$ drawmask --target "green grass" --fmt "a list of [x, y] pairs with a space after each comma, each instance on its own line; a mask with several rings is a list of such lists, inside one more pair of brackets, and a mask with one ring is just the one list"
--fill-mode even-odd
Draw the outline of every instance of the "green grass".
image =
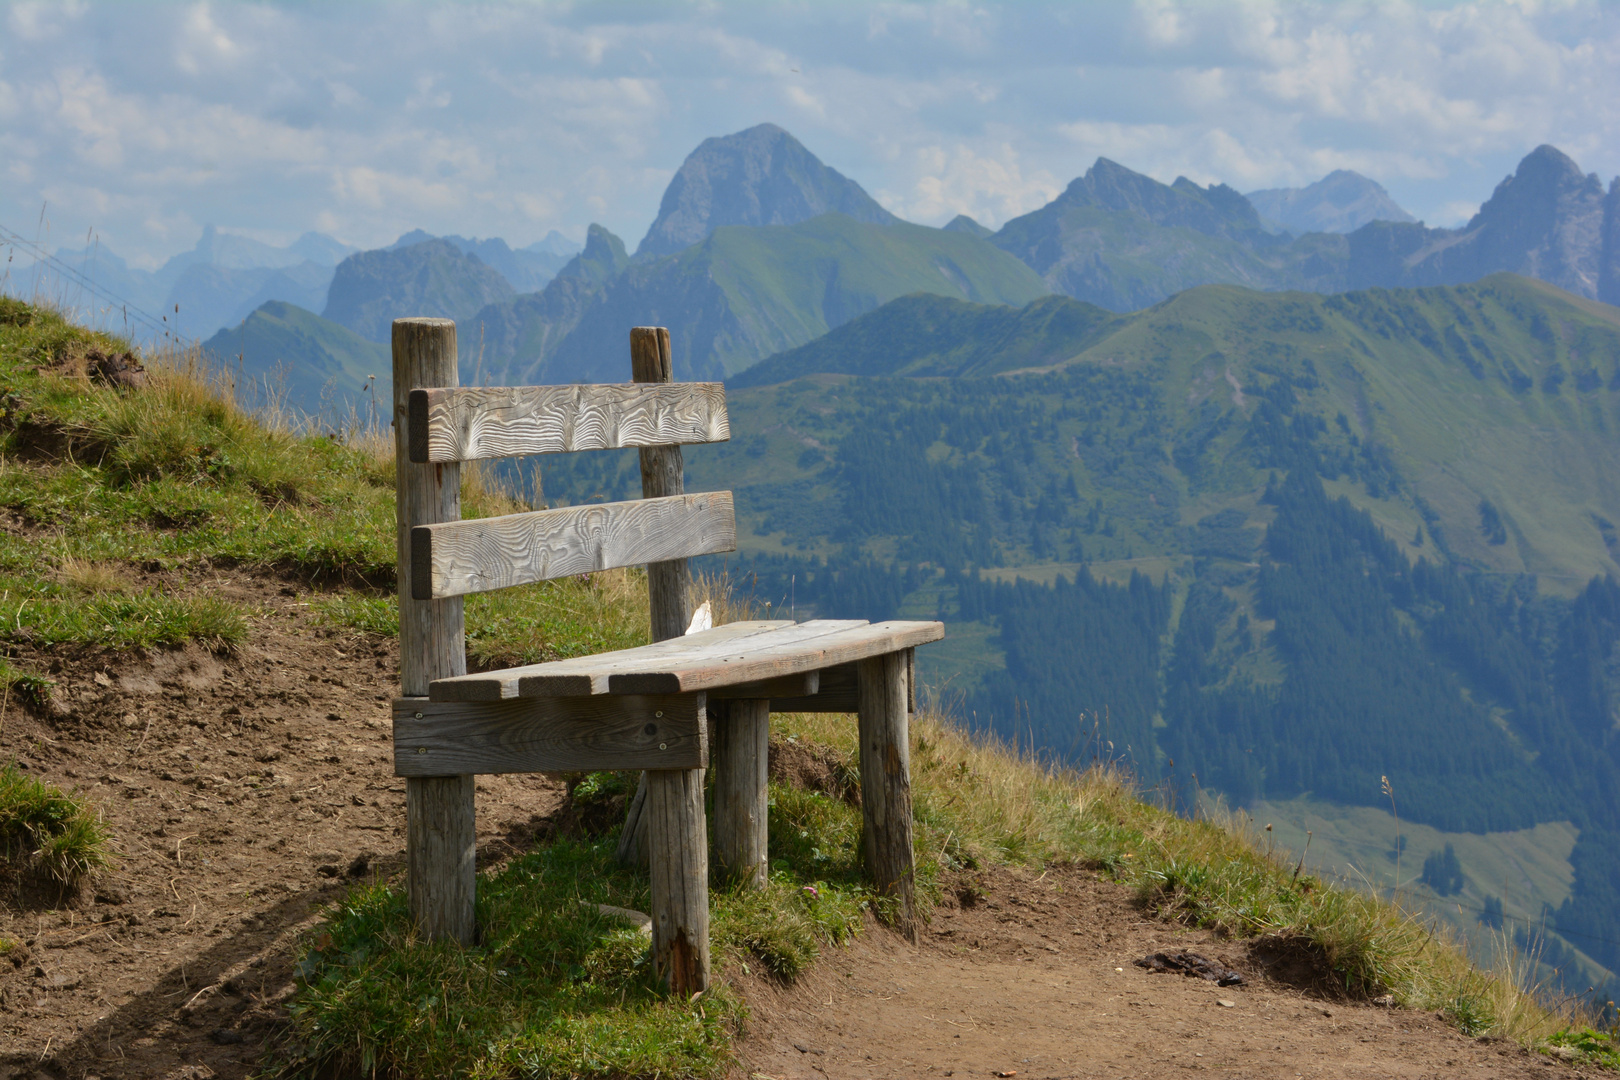
[[[640, 933], [598, 913], [599, 904], [647, 911], [650, 901], [645, 874], [620, 868], [612, 859], [615, 835], [593, 842], [563, 840], [519, 858], [479, 880], [479, 945], [469, 949], [421, 942], [412, 934], [403, 891], [381, 883], [352, 896], [310, 937], [299, 967], [301, 989], [292, 1008], [295, 1051], [283, 1065], [283, 1076], [343, 1074], [488, 1077], [721, 1075], [728, 1066], [731, 1039], [746, 1014], [741, 1000], [721, 984], [692, 1002], [668, 998], [650, 967], [647, 941]], [[824, 942], [845, 940], [858, 927], [868, 897], [854, 875], [858, 816], [842, 807], [842, 827], [820, 838], [838, 845], [830, 860], [818, 860], [805, 845], [783, 848], [764, 891], [718, 888], [711, 894], [712, 946], [718, 963], [791, 977], [808, 968]], [[772, 816], [773, 833], [826, 820], [820, 809], [801, 806], [806, 793], [773, 789], [774, 800], [793, 808]], [[590, 778], [575, 794], [591, 795]]]
[[64, 885], [74, 885], [84, 876], [109, 864], [108, 835], [102, 819], [86, 802], [32, 776], [10, 764], [0, 765], [0, 859], [14, 868], [43, 875]]
[[[230, 386], [195, 353], [150, 357], [146, 388], [125, 393], [94, 383], [83, 374], [92, 353], [122, 354], [130, 343], [73, 325], [51, 310], [0, 297], [0, 506], [24, 527], [0, 531], [0, 640], [45, 647], [78, 644], [125, 648], [197, 642], [221, 650], [242, 642], [252, 612], [189, 587], [223, 565], [273, 571], [337, 589], [320, 600], [319, 614], [327, 621], [385, 635], [398, 632], [392, 592], [395, 556], [392, 446], [376, 432], [353, 431], [340, 438], [306, 431], [289, 416], [249, 414], [233, 403]], [[613, 648], [646, 640], [645, 617], [614, 620], [608, 613], [631, 610], [613, 598], [625, 576], [595, 575], [469, 601], [469, 653], [477, 663], [515, 662]], [[517, 505], [476, 467], [463, 468], [463, 508], [469, 518], [507, 512]], [[137, 567], [176, 570], [182, 581], [159, 589], [136, 587]]]

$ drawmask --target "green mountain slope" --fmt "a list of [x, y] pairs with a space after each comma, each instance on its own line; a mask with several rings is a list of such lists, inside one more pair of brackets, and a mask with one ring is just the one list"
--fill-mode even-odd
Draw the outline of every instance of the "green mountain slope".
[[986, 375], [1014, 369], [1052, 365], [1073, 358], [1091, 342], [1108, 333], [1118, 318], [1105, 310], [1064, 296], [1046, 296], [1021, 308], [965, 302], [933, 294], [914, 294], [894, 301], [868, 316], [860, 317], [800, 347], [780, 353], [748, 369], [728, 382], [734, 388], [767, 385], [810, 374], [831, 373], [866, 375]]
[[[982, 725], [1077, 761], [1098, 754], [1128, 758], [1145, 783], [1219, 792], [1238, 802], [1306, 798], [1373, 807], [1388, 776], [1406, 819], [1451, 833], [1512, 832], [1559, 820], [1574, 823], [1573, 886], [1555, 923], [1612, 968], [1620, 955], [1588, 941], [1620, 915], [1620, 759], [1610, 735], [1620, 717], [1620, 586], [1615, 586], [1620, 463], [1620, 311], [1508, 274], [1472, 285], [1325, 296], [1205, 286], [1128, 317], [1077, 319], [1071, 338], [1053, 331], [1032, 351], [1065, 360], [995, 375], [993, 340], [1024, 341], [1015, 330], [1065, 306], [1049, 298], [1018, 312], [907, 297], [852, 321], [822, 350], [800, 349], [824, 370], [803, 376], [784, 353], [731, 395], [733, 442], [688, 450], [690, 486], [736, 491], [742, 550], [731, 569], [756, 595], [810, 614], [945, 616], [961, 647], [924, 671]], [[547, 491], [567, 497], [622, 496], [634, 489], [634, 457], [618, 465], [548, 467]], [[989, 340], [962, 341], [977, 326]]]
[[269, 301], [250, 314], [238, 327], [219, 331], [202, 346], [223, 369], [238, 373], [239, 392], [250, 404], [281, 400], [302, 412], [315, 415], [361, 407], [361, 395], [373, 375], [386, 387], [392, 365], [387, 347], [364, 339], [345, 327], [287, 302]]
[[[1619, 572], [1620, 488], [1606, 480], [1620, 470], [1620, 418], [1612, 408], [1620, 356], [1620, 311], [1514, 275], [1500, 274], [1471, 286], [1342, 294], [1260, 293], [1223, 285], [1194, 289], [1134, 316], [1108, 318], [1078, 302], [1050, 297], [1016, 311], [911, 296], [887, 305], [800, 349], [771, 358], [736, 381], [740, 388], [822, 371], [863, 374], [969, 374], [1061, 364], [1115, 370], [1148, 380], [1165, 413], [1146, 467], [1174, 491], [1175, 502], [1214, 506], [1223, 493], [1263, 487], [1259, 470], [1233, 467], [1233, 458], [1249, 442], [1276, 372], [1296, 368], [1315, 383], [1309, 399], [1344, 456], [1385, 458], [1402, 479], [1404, 503], [1358, 494], [1391, 527], [1411, 532], [1431, 520], [1451, 557], [1492, 572], [1541, 574], [1547, 586], [1568, 592], [1594, 574]], [[1171, 553], [1179, 548], [1134, 511], [1108, 552]], [[1107, 474], [1087, 467], [1085, 446], [1077, 443], [1078, 491], [1096, 488]], [[1038, 552], [1008, 538], [999, 557], [1011, 565], [1039, 561]], [[1481, 501], [1492, 505], [1503, 533], [1489, 535], [1479, 527]], [[1061, 447], [1046, 446], [1046, 466], [1059, 468]], [[734, 409], [749, 409], [750, 391], [737, 393]], [[1420, 549], [1437, 554], [1436, 539]]]
[[[981, 303], [1023, 304], [1049, 291], [1030, 268], [978, 236], [902, 223], [883, 225], [857, 221], [841, 214], [828, 214], [792, 226], [725, 226], [678, 254], [632, 265], [589, 300], [575, 326], [552, 351], [533, 357], [521, 354], [492, 357], [495, 363], [505, 362], [512, 382], [619, 381], [627, 371], [626, 331], [632, 325], [669, 325], [679, 378], [710, 378], [741, 371], [767, 355], [810, 341], [853, 317], [908, 293], [929, 292]], [[514, 336], [529, 342], [543, 338], [540, 332], [526, 327]]]

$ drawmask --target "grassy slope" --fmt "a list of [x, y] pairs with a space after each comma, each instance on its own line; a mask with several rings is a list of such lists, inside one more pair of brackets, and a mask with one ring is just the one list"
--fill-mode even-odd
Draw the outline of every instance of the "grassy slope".
[[[1333, 424], [1342, 412], [1352, 435], [1388, 446], [1411, 490], [1437, 514], [1452, 552], [1493, 572], [1541, 574], [1549, 591], [1567, 591], [1597, 574], [1620, 572], [1595, 516], [1620, 523], [1620, 488], [1606, 480], [1620, 467], [1620, 311], [1518, 276], [1499, 274], [1471, 286], [1414, 290], [1374, 290], [1335, 298], [1296, 293], [1257, 293], [1226, 285], [1196, 288], [1137, 315], [1096, 325], [1079, 319], [1062, 364], [1144, 371], [1169, 411], [1169, 429], [1158, 436], [1167, 450], [1211, 414], [1227, 424], [1206, 452], [1215, 462], [1230, 458], [1258, 404], [1254, 392], [1278, 365], [1310, 361], [1323, 385], [1302, 397], [1303, 406]], [[847, 432], [849, 411], [870, 398], [847, 379], [824, 373], [806, 381], [748, 387], [748, 383], [788, 374], [790, 357], [811, 369], [922, 376], [963, 374], [964, 341], [1020, 340], [1004, 310], [906, 298], [852, 323], [821, 341], [766, 362], [731, 397], [742, 453], [702, 450], [689, 455], [704, 487], [826, 483], [832, 459], [800, 461], [811, 441], [831, 447]], [[1266, 477], [1247, 467], [1194, 479], [1182, 473], [1166, 453], [1163, 473], [1179, 490], [1184, 521], [1254, 500]], [[1371, 497], [1361, 490], [1353, 497], [1406, 541], [1422, 518], [1411, 496]], [[1481, 498], [1496, 504], [1508, 526], [1509, 543], [1492, 546], [1478, 528]], [[1443, 333], [1460, 311], [1469, 322], [1465, 356]], [[1176, 555], [1179, 549], [1144, 534], [1133, 555]], [[1075, 473], [1082, 499], [1102, 493], [1081, 468]], [[1006, 558], [1013, 567], [1038, 560], [1013, 549]], [[1044, 336], [1039, 350], [1065, 352], [1062, 342]], [[995, 391], [1016, 400], [1016, 380]], [[764, 437], [763, 452], [747, 442]]]
[[391, 370], [387, 347], [367, 340], [343, 326], [290, 303], [271, 301], [254, 310], [238, 327], [219, 331], [202, 346], [221, 366], [238, 374], [238, 381], [254, 388], [252, 392], [264, 398], [285, 394], [286, 405], [305, 413], [320, 415], [364, 407], [362, 396], [372, 377], [386, 381]]
[[[1616, 553], [1599, 520], [1620, 521], [1620, 491], [1610, 482], [1620, 458], [1620, 312], [1524, 278], [1500, 274], [1471, 287], [1366, 292], [1335, 298], [1210, 286], [1182, 294], [1146, 312], [1079, 329], [1061, 367], [1148, 371], [1170, 415], [1154, 470], [1179, 494], [1177, 516], [1187, 526], [1216, 511], [1239, 509], [1253, 527], [1269, 522], [1270, 509], [1258, 502], [1266, 474], [1234, 463], [1269, 373], [1309, 359], [1322, 385], [1300, 397], [1340, 441], [1339, 414], [1357, 438], [1389, 446], [1406, 489], [1374, 493], [1350, 478], [1328, 481], [1329, 496], [1347, 495], [1415, 559], [1456, 557], [1496, 574], [1535, 573], [1544, 592], [1567, 595], [1595, 574], [1616, 573]], [[891, 391], [858, 378], [826, 373], [762, 386], [799, 369], [952, 376], [996, 369], [963, 362], [1006, 341], [1012, 354], [1034, 339], [1045, 349], [1062, 347], [1017, 331], [1040, 309], [1078, 303], [1049, 298], [1020, 313], [912, 296], [748, 372], [732, 395], [735, 444], [688, 453], [700, 486], [735, 488], [748, 552], [831, 554], [850, 541], [825, 525], [840, 497], [835, 452], [862, 408]], [[1085, 538], [1093, 575], [1118, 581], [1139, 569], [1160, 582], [1169, 572], [1185, 587], [1200, 572], [1186, 545], [1190, 533], [1148, 528], [1109, 490], [1107, 477], [1053, 454], [1034, 464], [1076, 478], [1081, 503], [1103, 498], [1119, 536]], [[999, 662], [990, 626], [958, 625], [957, 645], [923, 654], [924, 673], [935, 684], [961, 691]], [[1211, 414], [1230, 422], [1206, 451], [1205, 461], [1225, 464], [1192, 477], [1170, 451]], [[1013, 548], [991, 576], [1049, 581], [1082, 565]], [[1234, 660], [1231, 678], [1263, 684], [1280, 681], [1284, 669], [1268, 647]], [[1565, 894], [1539, 878], [1509, 911], [1538, 919], [1542, 903], [1559, 904]], [[1491, 544], [1480, 528], [1480, 500], [1495, 504], [1507, 525], [1507, 544]], [[1229, 595], [1262, 639], [1271, 626], [1254, 610], [1251, 590], [1232, 584]], [[1495, 872], [1483, 846], [1454, 836], [1471, 875]], [[1293, 817], [1301, 822], [1361, 813], [1303, 799]], [[1013, 378], [983, 384], [1009, 412], [1024, 405]], [[1336, 849], [1330, 837], [1331, 864], [1376, 869], [1356, 844]], [[934, 613], [939, 589], [926, 586], [902, 604], [909, 615]], [[869, 552], [894, 551], [890, 538], [862, 537]], [[1064, 426], [1058, 442], [1086, 434], [1088, 424]], [[1424, 513], [1438, 515], [1443, 551]], [[1568, 875], [1567, 847], [1553, 861]], [[1461, 343], [1444, 333], [1453, 323], [1461, 327]], [[1359, 820], [1347, 835], [1379, 827]], [[1475, 890], [1498, 893], [1494, 879]], [[1453, 920], [1473, 929], [1472, 915]]]
[[[872, 225], [833, 213], [791, 226], [722, 227], [700, 243], [678, 254], [631, 266], [592, 303], [577, 327], [544, 364], [540, 379], [550, 382], [623, 380], [628, 364], [623, 338], [626, 325], [671, 326], [678, 377], [711, 377], [739, 372], [766, 356], [816, 338], [829, 329], [897, 297], [920, 290], [977, 302], [1020, 305], [1048, 292], [1037, 274], [1018, 260], [977, 237], [907, 224]], [[527, 357], [508, 358], [527, 368]]]
[[[393, 633], [384, 590], [392, 516], [387, 448], [303, 437], [263, 428], [185, 370], [156, 369], [146, 390], [119, 394], [73, 374], [90, 350], [123, 345], [70, 327], [49, 314], [10, 303], [0, 309], [0, 370], [8, 381], [7, 505], [26, 528], [49, 506], [62, 551], [44, 553], [48, 564], [97, 596], [116, 591], [119, 566], [158, 553], [189, 565], [223, 559], [358, 585], [333, 591], [328, 614], [378, 633]], [[594, 844], [553, 843], [487, 874], [479, 892], [485, 940], [468, 951], [422, 945], [409, 932], [397, 883], [358, 892], [305, 940], [295, 1033], [279, 1063], [292, 1073], [355, 1065], [412, 1075], [713, 1074], [722, 1070], [740, 1002], [722, 990], [701, 1002], [671, 1002], [649, 981], [640, 944], [580, 900], [633, 903], [644, 895], [644, 878], [610, 868], [611, 834]], [[1162, 916], [1219, 925], [1237, 934], [1280, 932], [1310, 941], [1352, 991], [1392, 993], [1410, 1007], [1442, 1010], [1464, 1028], [1536, 1041], [1555, 1037], [1568, 1018], [1546, 1012], [1505, 979], [1480, 973], [1394, 908], [1320, 884], [1264, 857], [1238, 832], [1173, 817], [1138, 800], [1114, 772], [1055, 773], [925, 716], [914, 726], [913, 769], [923, 892], [954, 869], [1073, 858], [1135, 885]], [[812, 961], [819, 945], [851, 931], [868, 896], [858, 877], [858, 814], [841, 800], [798, 789], [775, 788], [772, 812], [773, 885], [762, 894], [716, 894], [716, 943], [722, 964], [756, 961], [788, 976]], [[508, 592], [511, 601], [469, 606], [469, 636], [490, 663], [630, 645], [646, 636], [644, 585], [636, 574], [616, 573]], [[858, 776], [848, 718], [784, 717], [779, 734], [828, 747], [842, 777]], [[471, 513], [500, 512], [512, 504], [472, 483], [463, 492]], [[574, 791], [585, 802], [631, 779], [597, 775]], [[84, 602], [45, 594], [26, 608], [51, 609]], [[189, 513], [155, 521], [152, 506]]]

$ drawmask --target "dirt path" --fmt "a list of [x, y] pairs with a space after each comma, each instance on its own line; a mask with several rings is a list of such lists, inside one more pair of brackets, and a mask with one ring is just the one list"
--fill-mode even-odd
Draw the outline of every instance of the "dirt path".
[[[398, 869], [403, 859], [403, 782], [391, 774], [389, 700], [397, 691], [397, 656], [393, 644], [317, 627], [311, 617], [310, 596], [279, 581], [223, 571], [206, 582], [209, 591], [259, 611], [248, 644], [225, 658], [194, 648], [154, 651], [142, 657], [96, 651], [57, 656], [57, 714], [33, 717], [13, 705], [0, 720], [0, 759], [17, 759], [37, 775], [87, 794], [104, 811], [116, 841], [118, 866], [69, 908], [51, 911], [53, 896], [0, 904], [0, 936], [24, 943], [0, 959], [0, 1080], [25, 1077], [245, 1077], [277, 1028], [292, 984], [292, 947], [298, 933], [354, 883]], [[500, 855], [505, 838], [560, 802], [559, 788], [540, 776], [489, 777], [478, 782], [481, 855]], [[143, 584], [180, 588], [181, 582], [151, 574]], [[53, 657], [23, 657], [43, 666]]]
[[[1066, 868], [1041, 875], [1004, 873], [982, 882], [972, 905], [941, 908], [919, 948], [879, 929], [827, 956], [807, 978], [787, 989], [757, 980], [745, 987], [753, 1013], [736, 1077], [817, 1080], [871, 1077], [1157, 1078], [1201, 1072], [1230, 1077], [1457, 1078], [1571, 1076], [1583, 1073], [1498, 1040], [1470, 1039], [1431, 1015], [1341, 1000], [1299, 987], [1316, 981], [1310, 964], [1291, 950], [1237, 944], [1146, 917], [1125, 890], [1086, 872]], [[1131, 962], [1152, 952], [1195, 951], [1243, 973], [1245, 984], [1227, 987], [1175, 974], [1153, 974]]]
[[[390, 769], [388, 701], [395, 692], [397, 661], [392, 645], [315, 626], [307, 593], [266, 578], [222, 572], [203, 582], [149, 575], [153, 587], [206, 588], [258, 611], [249, 643], [228, 658], [193, 648], [133, 656], [90, 652], [59, 656], [57, 712], [35, 717], [13, 706], [0, 717], [0, 756], [89, 797], [104, 810], [117, 842], [119, 866], [72, 904], [56, 910], [51, 896], [0, 902], [0, 936], [24, 943], [0, 958], [0, 1079], [248, 1077], [283, 1020], [297, 935], [354, 883], [394, 872], [402, 864], [403, 786]], [[1296, 988], [1311, 972], [1292, 958], [1227, 944], [1144, 917], [1122, 890], [1080, 870], [1056, 870], [1045, 875], [999, 874], [951, 895], [917, 949], [878, 929], [835, 951], [794, 988], [743, 980], [754, 1015], [738, 1075], [772, 1077], [1159, 1077], [1206, 1069], [1232, 1076], [1422, 1077], [1549, 1076], [1572, 1072], [1507, 1045], [1470, 1040], [1430, 1016], [1334, 1001]], [[540, 776], [479, 778], [480, 861], [510, 853], [562, 801], [559, 788]], [[1181, 976], [1149, 974], [1129, 961], [1152, 951], [1190, 948], [1244, 971], [1249, 984], [1225, 989]]]

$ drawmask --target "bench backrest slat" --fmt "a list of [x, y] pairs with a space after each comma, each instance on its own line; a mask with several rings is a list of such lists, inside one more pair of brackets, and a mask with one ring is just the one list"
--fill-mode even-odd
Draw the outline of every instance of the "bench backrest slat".
[[732, 493], [722, 491], [609, 503], [591, 504], [491, 518], [448, 522], [415, 528], [411, 532], [412, 586], [416, 599], [440, 599], [607, 569], [735, 550], [735, 530]]
[[412, 390], [408, 406], [409, 450], [412, 462], [447, 462], [559, 452], [717, 442], [730, 439], [723, 383], [634, 383], [628, 384], [445, 388]]

